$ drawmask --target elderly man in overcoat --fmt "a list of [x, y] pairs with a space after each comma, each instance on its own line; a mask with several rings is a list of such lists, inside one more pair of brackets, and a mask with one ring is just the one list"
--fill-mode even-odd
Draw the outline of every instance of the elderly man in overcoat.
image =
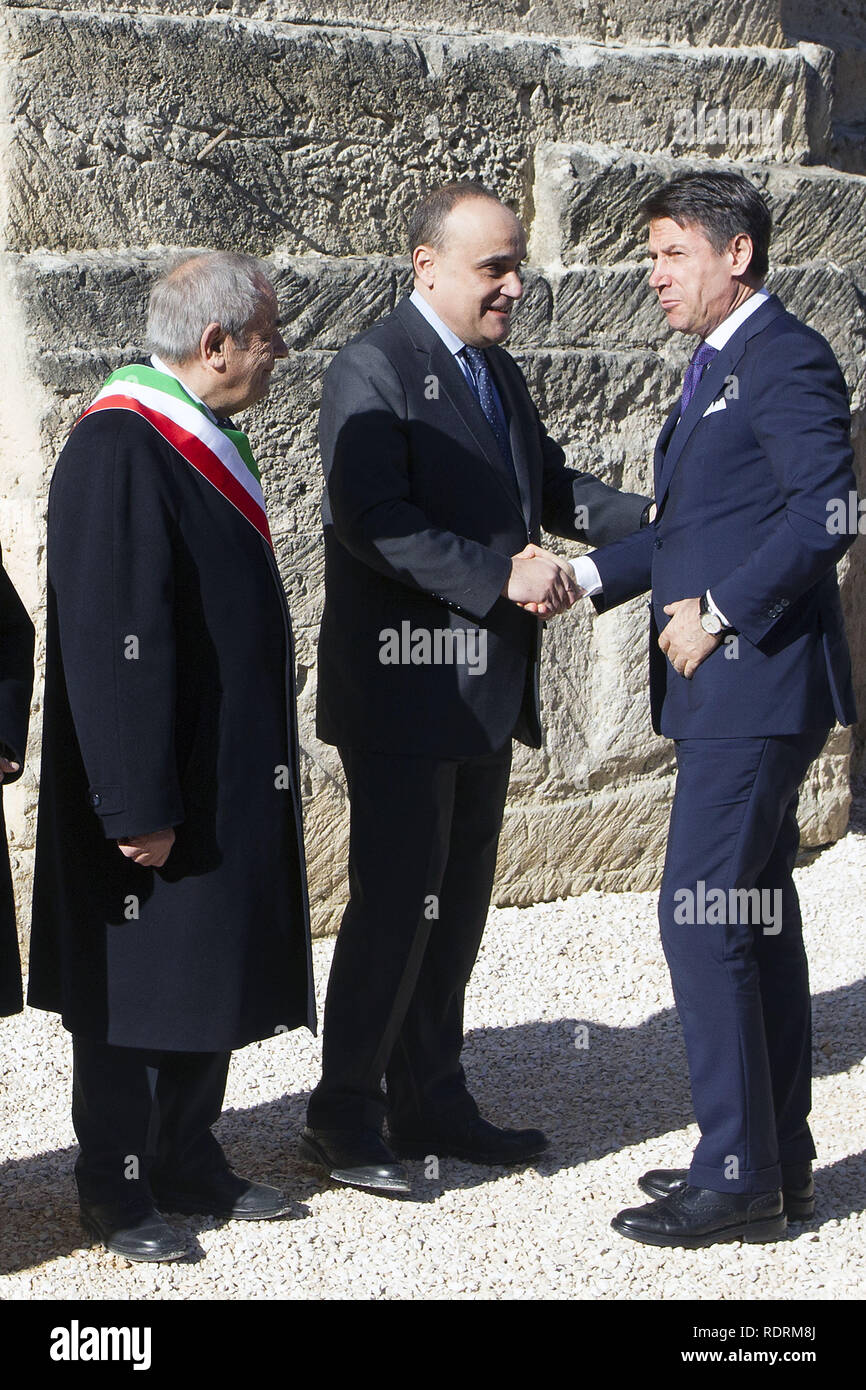
[[280, 1192], [234, 1175], [210, 1128], [220, 1114], [231, 1050], [315, 1021], [299, 792], [293, 649], [290, 621], [249, 442], [227, 417], [265, 397], [276, 358], [286, 356], [273, 289], [257, 261], [226, 253], [207, 253], [176, 264], [152, 289], [148, 325], [151, 360], [115, 371], [76, 425], [55, 469], [49, 498], [47, 653], [42, 780], [37, 841], [30, 1003], [60, 1013], [74, 1040], [73, 1120], [81, 1151], [76, 1167], [83, 1225], [111, 1250], [133, 1259], [171, 1259], [185, 1252], [158, 1209], [250, 1219], [282, 1215], [289, 1207]]
[[3, 806], [3, 785], [18, 779], [23, 770], [33, 678], [34, 629], [29, 617], [4, 568], [0, 554], [0, 1016], [7, 1016], [20, 1012], [22, 1005], [22, 990], [13, 887], [8, 854]]

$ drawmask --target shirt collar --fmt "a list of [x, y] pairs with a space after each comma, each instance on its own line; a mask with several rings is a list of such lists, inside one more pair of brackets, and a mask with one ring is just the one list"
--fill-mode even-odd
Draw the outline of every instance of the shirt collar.
[[706, 344], [718, 350], [722, 349], [740, 326], [754, 312], [770, 297], [769, 292], [762, 288], [755, 292], [724, 319], [705, 339]]
[[465, 344], [441, 319], [429, 303], [415, 288], [409, 297], [411, 302], [436, 332], [450, 352], [455, 356], [463, 350]]
[[216, 423], [218, 418], [208, 405], [179, 377], [177, 373], [156, 354], [152, 354], [150, 358], [151, 365], [158, 371], [168, 375], [177, 380], [187, 394], [205, 410], [212, 422]]

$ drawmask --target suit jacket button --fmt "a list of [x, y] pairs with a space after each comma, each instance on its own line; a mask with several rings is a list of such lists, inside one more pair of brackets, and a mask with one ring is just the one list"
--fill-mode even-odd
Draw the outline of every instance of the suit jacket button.
[[661, 539], [657, 538], [654, 541], [654, 548], [658, 549], [662, 549], [662, 543]]
[[93, 792], [90, 798], [90, 802], [93, 807], [98, 807], [101, 803], [101, 795], [97, 792]]

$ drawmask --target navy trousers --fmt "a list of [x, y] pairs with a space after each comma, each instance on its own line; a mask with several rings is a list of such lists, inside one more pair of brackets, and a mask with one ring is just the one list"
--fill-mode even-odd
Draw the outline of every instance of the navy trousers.
[[693, 1186], [735, 1193], [771, 1191], [781, 1187], [781, 1166], [806, 1163], [816, 1154], [807, 1121], [811, 1103], [811, 1003], [798, 897], [791, 877], [800, 839], [796, 815], [800, 783], [826, 740], [828, 729], [788, 736], [677, 740], [678, 772], [659, 907], [661, 935], [685, 1040], [694, 1109], [701, 1133], [688, 1178]]

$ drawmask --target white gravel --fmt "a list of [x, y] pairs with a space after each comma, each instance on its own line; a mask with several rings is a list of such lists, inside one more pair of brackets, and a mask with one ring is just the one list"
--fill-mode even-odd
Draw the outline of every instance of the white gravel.
[[[465, 1064], [471, 1085], [487, 1116], [502, 1123], [539, 1125], [549, 1132], [552, 1148], [536, 1166], [516, 1173], [443, 1160], [438, 1178], [414, 1163], [415, 1200], [389, 1200], [325, 1183], [295, 1161], [294, 1148], [310, 1088], [317, 1079], [321, 1043], [299, 1032], [257, 1044], [234, 1056], [224, 1114], [216, 1132], [238, 1170], [281, 1186], [297, 1200], [296, 1213], [276, 1223], [224, 1223], [206, 1218], [171, 1218], [189, 1240], [190, 1256], [179, 1264], [134, 1265], [87, 1244], [78, 1225], [72, 1169], [76, 1147], [69, 1116], [70, 1041], [55, 1018], [32, 1011], [0, 1024], [0, 1298], [59, 1299], [622, 1299], [857, 1299], [866, 1292], [866, 1157], [864, 1141], [866, 1021], [866, 819], [797, 872], [815, 993], [814, 1110], [819, 1197], [817, 1217], [774, 1245], [720, 1245], [696, 1252], [650, 1248], [619, 1238], [608, 1225], [618, 1208], [643, 1201], [635, 1180], [647, 1167], [683, 1165], [695, 1142], [680, 1034], [657, 934], [654, 893], [592, 894], [526, 909], [493, 910], [467, 999]], [[323, 994], [333, 942], [316, 945], [316, 977]]]

